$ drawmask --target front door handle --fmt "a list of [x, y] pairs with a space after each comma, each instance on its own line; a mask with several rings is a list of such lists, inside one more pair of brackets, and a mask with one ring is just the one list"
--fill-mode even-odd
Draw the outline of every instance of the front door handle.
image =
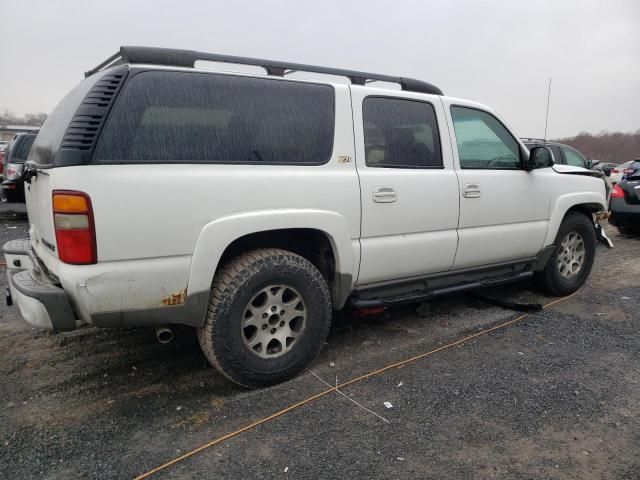
[[478, 198], [481, 196], [481, 192], [480, 185], [475, 183], [468, 183], [463, 185], [463, 196], [466, 198]]
[[377, 203], [391, 203], [396, 201], [397, 197], [396, 190], [392, 187], [375, 187], [373, 190], [373, 201]]

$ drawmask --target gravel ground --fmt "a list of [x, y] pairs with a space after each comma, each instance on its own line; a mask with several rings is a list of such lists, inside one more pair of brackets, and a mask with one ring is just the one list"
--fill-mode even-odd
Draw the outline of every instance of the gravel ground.
[[[619, 235], [608, 229], [617, 249], [600, 249], [596, 265], [587, 286], [571, 299], [508, 327], [344, 388], [344, 394], [388, 421], [383, 420], [334, 392], [272, 421], [204, 451], [151, 478], [332, 478], [336, 477], [466, 479], [640, 479], [640, 261], [640, 238]], [[208, 365], [190, 328], [178, 328], [174, 343], [159, 345], [151, 329], [101, 330], [86, 328], [55, 335], [33, 329], [20, 319], [15, 308], [0, 305], [0, 478], [131, 478], [192, 449], [328, 388], [310, 372], [271, 388], [247, 391], [229, 384]], [[310, 369], [328, 383], [343, 382], [359, 375], [424, 352], [519, 315], [468, 295], [459, 295], [422, 305], [395, 309], [377, 317], [359, 318], [347, 313], [337, 316], [325, 350]], [[0, 241], [27, 236], [28, 229], [23, 208], [0, 204]], [[525, 283], [491, 292], [513, 299], [549, 303]], [[4, 289], [7, 281], [0, 277], [0, 288]]]

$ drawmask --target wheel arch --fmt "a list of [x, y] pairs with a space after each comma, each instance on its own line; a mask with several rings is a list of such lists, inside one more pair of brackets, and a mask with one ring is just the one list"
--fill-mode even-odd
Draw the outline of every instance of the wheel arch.
[[563, 221], [570, 212], [576, 212], [586, 215], [591, 221], [593, 218], [593, 214], [606, 209], [606, 202], [603, 195], [593, 192], [579, 192], [560, 196], [552, 207], [547, 234], [545, 238], [544, 247], [554, 244], [556, 236]]
[[352, 288], [353, 279], [357, 277], [357, 261], [359, 255], [357, 242], [352, 242], [346, 219], [333, 211], [306, 210], [285, 210], [250, 212], [221, 218], [209, 223], [202, 229], [195, 248], [191, 264], [188, 286], [188, 294], [209, 290], [216, 270], [227, 261], [243, 252], [257, 248], [281, 248], [303, 256], [317, 267], [326, 279], [331, 291], [334, 308], [342, 308]]

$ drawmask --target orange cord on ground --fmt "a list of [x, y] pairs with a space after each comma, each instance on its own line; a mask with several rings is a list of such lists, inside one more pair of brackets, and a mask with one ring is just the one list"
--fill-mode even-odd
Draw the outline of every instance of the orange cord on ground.
[[[456, 341], [410, 358], [389, 365], [352, 379], [307, 398], [299, 402], [289, 406], [275, 413], [230, 433], [211, 441], [138, 476], [133, 480], [141, 480], [178, 463], [208, 448], [212, 447], [238, 435], [270, 421], [291, 411], [299, 408], [330, 393], [384, 372], [408, 364], [436, 353], [467, 342], [470, 340], [489, 333], [496, 330], [501, 329], [520, 321], [531, 315], [527, 313], [519, 316], [514, 319], [465, 337]], [[578, 292], [572, 294], [549, 303], [543, 306], [545, 309], [570, 298]]]

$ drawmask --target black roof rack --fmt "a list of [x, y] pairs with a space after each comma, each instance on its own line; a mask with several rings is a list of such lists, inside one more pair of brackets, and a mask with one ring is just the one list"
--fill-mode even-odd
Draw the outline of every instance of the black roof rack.
[[257, 66], [264, 68], [268, 75], [284, 77], [287, 72], [300, 71], [340, 76], [347, 77], [352, 84], [363, 85], [370, 81], [380, 81], [400, 84], [402, 90], [438, 95], [443, 95], [442, 91], [437, 87], [429, 83], [410, 78], [375, 74], [363, 72], [278, 61], [200, 52], [188, 50], [132, 46], [122, 46], [118, 52], [91, 70], [84, 73], [86, 77], [111, 66], [123, 64], [147, 64], [193, 68], [197, 60]]

